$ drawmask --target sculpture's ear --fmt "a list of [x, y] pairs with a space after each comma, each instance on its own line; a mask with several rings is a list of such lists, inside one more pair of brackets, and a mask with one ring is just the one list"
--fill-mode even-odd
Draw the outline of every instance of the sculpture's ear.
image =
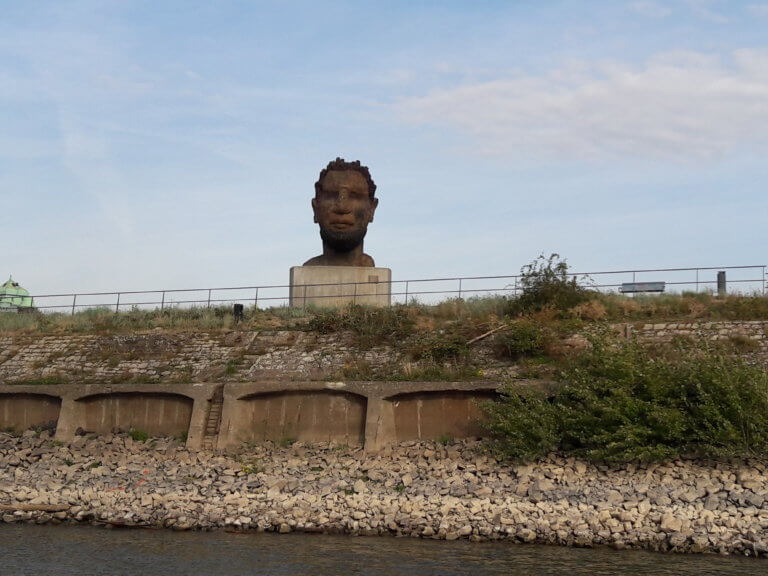
[[318, 223], [317, 212], [317, 201], [314, 197], [311, 201], [312, 206], [314, 215], [314, 223]]
[[374, 214], [376, 209], [378, 205], [378, 198], [373, 197], [375, 198], [370, 199], [372, 200], [372, 205], [370, 215], [369, 222], [373, 222], [374, 218]]

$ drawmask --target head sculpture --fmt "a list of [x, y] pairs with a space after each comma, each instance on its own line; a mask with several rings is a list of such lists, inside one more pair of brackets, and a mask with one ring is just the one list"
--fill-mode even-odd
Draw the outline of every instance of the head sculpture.
[[363, 252], [363, 241], [366, 234], [368, 224], [372, 222], [378, 202], [374, 195], [376, 186], [367, 167], [361, 165], [359, 161], [347, 162], [341, 158], [337, 158], [321, 171], [318, 180], [315, 184], [315, 196], [312, 201], [315, 223], [319, 224], [321, 237], [323, 244], [323, 254], [304, 262], [304, 266], [353, 266], [374, 267], [374, 260]]

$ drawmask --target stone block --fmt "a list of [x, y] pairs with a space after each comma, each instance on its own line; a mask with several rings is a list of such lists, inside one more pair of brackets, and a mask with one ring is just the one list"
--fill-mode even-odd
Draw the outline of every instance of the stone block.
[[383, 307], [391, 305], [391, 270], [387, 268], [340, 266], [299, 266], [290, 268], [290, 307], [301, 307], [311, 305], [322, 307], [340, 307], [350, 303]]

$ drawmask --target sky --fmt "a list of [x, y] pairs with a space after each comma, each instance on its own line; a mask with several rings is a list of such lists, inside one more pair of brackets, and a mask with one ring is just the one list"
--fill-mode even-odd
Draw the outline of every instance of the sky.
[[337, 156], [369, 165], [381, 201], [364, 245], [379, 266], [391, 268], [394, 279], [514, 274], [540, 254], [560, 253], [574, 271], [767, 264], [768, 225], [768, 2], [752, 1], [398, 1], [256, 1], [0, 0], [0, 276], [11, 275], [34, 294], [69, 292], [286, 284], [290, 269], [322, 251], [310, 204], [319, 171]]

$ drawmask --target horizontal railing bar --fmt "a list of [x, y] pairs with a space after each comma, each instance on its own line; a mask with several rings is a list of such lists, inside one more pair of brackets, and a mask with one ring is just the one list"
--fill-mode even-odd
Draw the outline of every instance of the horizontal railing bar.
[[[35, 295], [26, 296], [38, 300], [56, 298], [71, 298], [72, 302], [68, 304], [35, 306], [40, 309], [55, 309], [59, 308], [74, 309], [102, 307], [113, 307], [117, 309], [136, 306], [171, 306], [214, 303], [219, 304], [234, 302], [251, 302], [251, 295], [240, 298], [210, 298], [212, 292], [224, 292], [278, 289], [289, 292], [291, 288], [290, 284], [271, 285], [207, 288], [198, 288], [142, 290]], [[516, 281], [525, 277], [519, 273], [512, 275], [499, 275], [432, 278], [388, 281], [391, 288], [405, 284], [405, 291], [390, 291], [388, 296], [414, 296], [436, 294], [503, 293], [521, 290]], [[735, 279], [728, 279], [729, 284], [759, 283], [764, 294], [766, 265], [669, 268], [582, 272], [566, 273], [567, 277], [588, 279], [594, 276], [617, 275], [664, 272], [696, 272], [708, 270], [735, 270], [758, 269], [763, 272], [761, 278]], [[459, 289], [425, 290], [413, 290], [415, 283], [460, 282]], [[462, 288], [461, 281], [505, 280], [510, 282], [506, 286], [494, 288], [468, 288], [465, 284]], [[305, 287], [352, 286], [380, 285], [384, 282], [373, 281], [306, 284]], [[716, 280], [697, 280], [664, 281], [667, 286], [705, 286], [718, 284]], [[208, 291], [209, 298], [167, 301], [165, 295]], [[163, 300], [157, 301], [121, 302], [121, 298], [126, 296], [163, 294]], [[117, 302], [99, 303], [83, 303], [81, 299], [95, 296], [117, 296]], [[588, 288], [601, 289], [619, 288], [623, 283], [610, 283], [598, 284], [582, 281], [581, 284]], [[354, 293], [345, 294], [317, 295], [312, 298], [358, 297], [363, 298], [373, 296]], [[261, 294], [258, 299], [263, 302], [290, 300], [290, 295], [269, 296]], [[511, 287], [511, 281], [515, 281], [515, 286]]]
[[[502, 287], [504, 288], [482, 288], [455, 290], [441, 290], [398, 292], [390, 292], [388, 296], [399, 296], [408, 295], [413, 296], [435, 294], [473, 293], [494, 292], [515, 292], [520, 289]], [[110, 307], [115, 306], [114, 302], [98, 303], [70, 304], [35, 306], [39, 309], [74, 308], [87, 308]], [[145, 301], [141, 302], [125, 302], [118, 304], [119, 307], [134, 306], [158, 306], [164, 303], [160, 301]], [[376, 295], [347, 293], [332, 295], [317, 295], [312, 298], [358, 297], [362, 299]], [[165, 301], [164, 304], [169, 307], [182, 304], [206, 304], [208, 300], [193, 300]], [[668, 285], [691, 285], [716, 284], [716, 281], [680, 281], [676, 282], [664, 282]], [[210, 303], [224, 303], [244, 301], [250, 301], [249, 297], [229, 299], [211, 299]], [[284, 300], [289, 300], [289, 296], [263, 297], [259, 299], [265, 301]], [[595, 288], [618, 288], [622, 284], [602, 284], [591, 286]], [[729, 281], [733, 283], [742, 283], [755, 282], [760, 280], [741, 279]]]

